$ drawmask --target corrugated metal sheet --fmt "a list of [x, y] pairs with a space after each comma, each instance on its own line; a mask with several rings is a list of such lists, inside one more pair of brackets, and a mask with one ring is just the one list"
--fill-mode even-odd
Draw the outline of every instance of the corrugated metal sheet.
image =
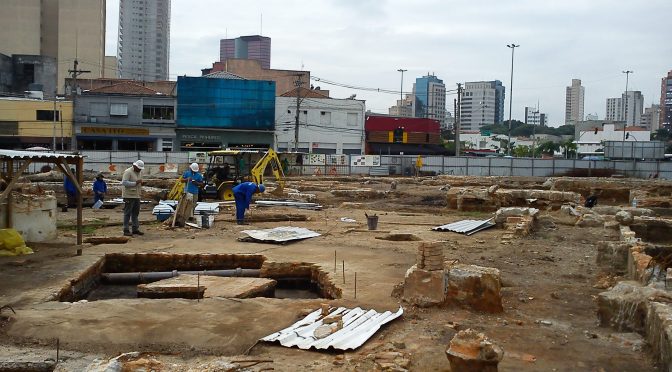
[[460, 233], [467, 235], [471, 235], [481, 230], [486, 229], [495, 225], [491, 218], [486, 220], [464, 220], [440, 226], [433, 228], [433, 230], [438, 231], [448, 231]]
[[358, 307], [353, 309], [341, 307], [338, 308], [331, 308], [328, 316], [342, 315], [343, 328], [324, 338], [319, 339], [315, 337], [314, 333], [316, 329], [323, 325], [323, 317], [320, 309], [311, 313], [303, 319], [295, 323], [291, 326], [261, 339], [261, 341], [272, 342], [277, 342], [286, 347], [297, 347], [301, 349], [327, 349], [331, 348], [342, 350], [355, 349], [361, 346], [385, 324], [403, 315], [403, 307], [396, 312], [387, 311], [379, 313], [374, 310], [365, 310]]
[[277, 228], [262, 230], [244, 230], [240, 232], [247, 234], [250, 238], [265, 242], [273, 242], [282, 243], [295, 240], [299, 240], [321, 236], [321, 234], [305, 228], [295, 227], [277, 227]]
[[35, 151], [29, 151], [7, 150], [0, 150], [0, 158], [13, 159], [23, 159], [44, 160], [55, 160], [61, 158], [79, 158], [83, 156], [77, 155], [56, 153]]
[[306, 209], [321, 210], [322, 206], [316, 203], [306, 202], [293, 201], [271, 200], [259, 200], [254, 202], [256, 205], [265, 206], [282, 206], [295, 207], [299, 209]]

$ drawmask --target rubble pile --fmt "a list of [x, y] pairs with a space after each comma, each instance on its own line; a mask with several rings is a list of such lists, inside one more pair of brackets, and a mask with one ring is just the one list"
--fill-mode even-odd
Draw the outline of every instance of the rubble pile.
[[504, 353], [503, 349], [489, 339], [483, 334], [471, 329], [458, 332], [452, 339], [446, 353], [450, 363], [450, 370], [453, 372], [497, 372], [499, 362], [503, 359]]

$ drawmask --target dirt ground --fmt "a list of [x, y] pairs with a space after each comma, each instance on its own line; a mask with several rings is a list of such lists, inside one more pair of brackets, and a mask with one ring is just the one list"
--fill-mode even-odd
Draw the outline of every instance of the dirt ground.
[[[282, 371], [317, 370], [373, 370], [372, 354], [392, 349], [410, 356], [410, 371], [450, 371], [445, 351], [456, 331], [469, 328], [483, 332], [506, 350], [500, 369], [506, 371], [658, 371], [650, 350], [635, 351], [610, 337], [615, 331], [597, 326], [595, 297], [601, 290], [593, 287], [597, 280], [595, 242], [618, 239], [615, 231], [598, 228], [578, 228], [563, 224], [557, 213], [547, 213], [533, 234], [506, 246], [499, 243], [504, 230], [493, 228], [471, 236], [431, 231], [431, 227], [456, 221], [491, 216], [485, 213], [463, 213], [445, 208], [445, 192], [437, 186], [400, 184], [396, 193], [387, 198], [358, 200], [337, 199], [326, 192], [316, 192], [318, 201], [326, 207], [321, 212], [288, 208], [252, 208], [252, 215], [284, 212], [307, 214], [309, 222], [269, 222], [240, 227], [232, 222], [234, 209], [225, 206], [212, 230], [183, 229], [169, 230], [152, 221], [151, 206], [143, 206], [141, 218], [146, 235], [122, 245], [86, 246], [83, 256], [75, 256], [74, 230], [60, 229], [58, 242], [34, 245], [35, 255], [0, 259], [0, 305], [10, 304], [17, 314], [2, 310], [13, 319], [0, 325], [0, 360], [42, 360], [55, 357], [55, 340], [59, 338], [62, 370], [83, 370], [92, 360], [134, 351], [147, 352], [166, 366], [193, 365], [226, 357], [272, 360], [249, 368], [254, 371], [269, 368]], [[113, 252], [135, 253], [146, 252], [262, 254], [270, 260], [280, 262], [304, 261], [319, 264], [343, 291], [342, 299], [205, 299], [199, 302], [183, 299], [133, 299], [70, 303], [53, 301], [53, 294], [106, 253]], [[445, 259], [501, 269], [504, 313], [493, 315], [455, 307], [420, 309], [402, 303], [390, 294], [414, 262], [418, 242], [393, 242], [376, 239], [387, 231], [413, 233], [425, 241], [446, 240]], [[255, 341], [292, 324], [308, 310], [317, 309], [322, 302], [337, 306], [372, 308], [378, 311], [404, 309], [404, 316], [386, 325], [358, 350], [343, 352], [308, 351]], [[319, 237], [285, 245], [238, 242], [241, 229], [301, 226], [323, 234]], [[121, 221], [121, 208], [99, 211], [85, 210], [86, 222]], [[121, 236], [121, 226], [86, 229], [90, 236]], [[365, 213], [380, 215], [378, 232], [366, 232]], [[66, 225], [75, 219], [73, 210], [59, 214], [59, 223]], [[364, 203], [356, 209], [340, 207], [343, 201]], [[364, 186], [388, 191], [388, 183]], [[341, 217], [354, 218], [358, 223], [340, 222]], [[334, 273], [334, 251], [339, 265]], [[358, 280], [355, 300], [354, 272]], [[345, 261], [345, 279], [342, 273], [341, 261]]]

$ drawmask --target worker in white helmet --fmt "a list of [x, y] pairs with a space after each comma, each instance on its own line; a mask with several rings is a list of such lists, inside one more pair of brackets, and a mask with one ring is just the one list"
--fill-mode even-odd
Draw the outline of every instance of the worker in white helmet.
[[[133, 163], [133, 165], [125, 170], [122, 177], [122, 196], [124, 203], [123, 232], [125, 236], [140, 235], [144, 235], [144, 233], [139, 230], [139, 215], [140, 207], [141, 187], [143, 183], [141, 171], [144, 169], [144, 163], [142, 160], [138, 160]], [[129, 222], [132, 222], [132, 232], [129, 228]]]
[[[199, 192], [199, 188], [203, 186], [204, 182], [203, 175], [199, 172], [200, 166], [196, 163], [192, 163], [187, 170], [183, 173], [182, 178], [182, 182], [185, 183], [185, 189], [184, 189], [186, 198], [190, 201], [190, 204], [195, 203], [198, 199]], [[193, 218], [193, 207], [188, 209], [188, 218]]]

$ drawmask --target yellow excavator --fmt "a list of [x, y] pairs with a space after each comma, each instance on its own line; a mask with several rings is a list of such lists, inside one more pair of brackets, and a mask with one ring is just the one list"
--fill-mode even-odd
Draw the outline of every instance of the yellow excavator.
[[[230, 150], [216, 150], [208, 153], [209, 161], [206, 168], [205, 185], [202, 191], [203, 199], [234, 200], [232, 188], [242, 182], [250, 181], [260, 184], [264, 184], [264, 177], [270, 164], [270, 173], [274, 176], [277, 186], [273, 193], [278, 195], [282, 194], [285, 184], [283, 169], [277, 153], [272, 148], [266, 151], [256, 150]], [[179, 200], [184, 191], [184, 185], [180, 177], [167, 195], [167, 199]]]
[[210, 198], [222, 200], [233, 200], [233, 193], [232, 188], [238, 184], [243, 182], [250, 181], [260, 184], [264, 184], [264, 177], [267, 172], [268, 166], [270, 165], [270, 172], [274, 176], [277, 186], [275, 193], [281, 194], [285, 184], [284, 175], [278, 155], [272, 148], [266, 151], [254, 150], [217, 150], [208, 153], [209, 157], [209, 162], [206, 173], [206, 185], [204, 189], [204, 198]]

